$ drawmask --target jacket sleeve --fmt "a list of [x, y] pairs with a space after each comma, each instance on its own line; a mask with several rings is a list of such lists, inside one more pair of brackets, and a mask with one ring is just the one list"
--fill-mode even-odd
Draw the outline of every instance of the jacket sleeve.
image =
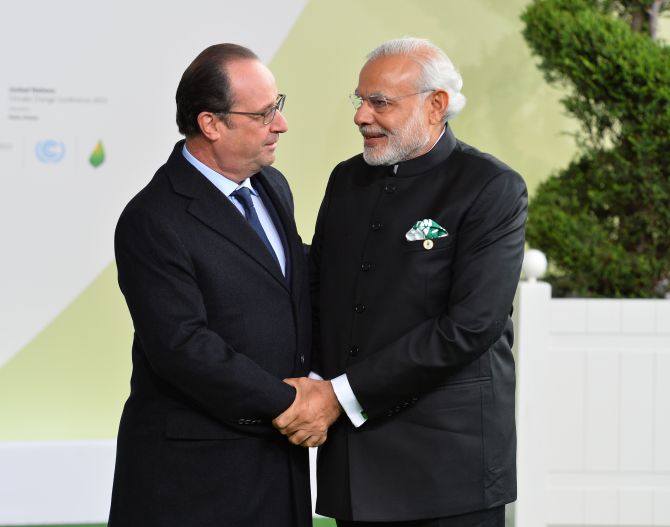
[[238, 352], [216, 333], [208, 328], [207, 312], [194, 267], [188, 253], [177, 235], [167, 222], [146, 211], [134, 208], [123, 213], [116, 228], [115, 239], [115, 253], [120, 287], [125, 297], [135, 327], [135, 338], [139, 343], [153, 372], [184, 394], [212, 416], [222, 421], [233, 423], [244, 417], [271, 420], [291, 405], [295, 395], [294, 389], [263, 369], [248, 357]]
[[346, 374], [356, 396], [370, 418], [383, 414], [392, 403], [405, 400], [443, 382], [450, 369], [473, 361], [489, 349], [501, 336], [509, 315], [519, 277], [523, 257], [525, 225], [527, 213], [527, 192], [522, 178], [513, 171], [496, 174], [482, 189], [465, 215], [457, 234], [456, 249], [450, 292], [443, 310], [438, 317], [426, 320], [397, 339], [347, 368]]

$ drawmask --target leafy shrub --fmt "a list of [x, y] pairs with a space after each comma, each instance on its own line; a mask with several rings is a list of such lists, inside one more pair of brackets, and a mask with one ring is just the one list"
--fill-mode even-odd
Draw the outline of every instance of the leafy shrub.
[[576, 137], [579, 149], [578, 157], [566, 168], [551, 176], [539, 186], [530, 205], [527, 238], [531, 246], [543, 249], [552, 264], [548, 278], [558, 296], [617, 297], [650, 297], [667, 295], [670, 289], [670, 48], [650, 38], [656, 27], [653, 16], [669, 8], [667, 1], [535, 0], [523, 13], [524, 35], [534, 54], [540, 58], [539, 66], [548, 82], [565, 88], [568, 94], [562, 101], [567, 111], [579, 120], [581, 127]]

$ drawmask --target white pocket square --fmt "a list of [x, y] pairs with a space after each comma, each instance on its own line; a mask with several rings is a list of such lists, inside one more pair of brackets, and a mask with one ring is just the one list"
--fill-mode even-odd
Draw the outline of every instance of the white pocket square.
[[424, 220], [417, 221], [405, 235], [406, 240], [411, 241], [441, 238], [448, 236], [448, 231], [432, 219], [422, 219]]

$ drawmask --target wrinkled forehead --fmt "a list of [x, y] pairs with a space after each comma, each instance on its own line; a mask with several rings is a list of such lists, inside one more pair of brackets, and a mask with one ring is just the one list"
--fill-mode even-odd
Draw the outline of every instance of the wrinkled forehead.
[[359, 75], [359, 80], [356, 92], [360, 95], [382, 94], [388, 96], [393, 96], [413, 91], [417, 88], [420, 82], [421, 68], [417, 61], [407, 55], [389, 55], [369, 61], [364, 65]]
[[239, 103], [248, 103], [258, 108], [271, 105], [276, 101], [277, 95], [277, 89], [276, 82], [273, 75], [270, 71], [264, 64], [257, 60], [239, 60], [230, 63], [227, 68], [230, 79], [231, 88], [235, 100]]

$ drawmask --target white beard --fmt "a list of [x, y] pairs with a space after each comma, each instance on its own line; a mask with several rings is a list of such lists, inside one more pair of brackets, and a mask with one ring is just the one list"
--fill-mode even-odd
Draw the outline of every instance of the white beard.
[[423, 125], [422, 107], [418, 105], [415, 111], [401, 128], [394, 131], [387, 130], [380, 127], [376, 129], [369, 126], [359, 126], [361, 133], [366, 131], [383, 134], [389, 139], [386, 147], [364, 147], [363, 156], [366, 163], [370, 165], [393, 165], [412, 158], [427, 145], [430, 139], [429, 132]]

